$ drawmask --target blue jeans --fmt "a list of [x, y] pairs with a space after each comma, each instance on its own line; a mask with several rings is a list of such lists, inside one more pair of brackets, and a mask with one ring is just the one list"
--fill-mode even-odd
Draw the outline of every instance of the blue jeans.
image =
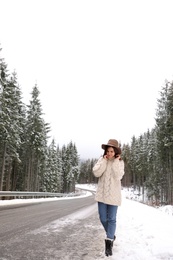
[[112, 239], [114, 239], [114, 237], [116, 229], [116, 218], [118, 206], [111, 205], [105, 204], [101, 202], [98, 202], [98, 209], [100, 220], [106, 232], [107, 238]]

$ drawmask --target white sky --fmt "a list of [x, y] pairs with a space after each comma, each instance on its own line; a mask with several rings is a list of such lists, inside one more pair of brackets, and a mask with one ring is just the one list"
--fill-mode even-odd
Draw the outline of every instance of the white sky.
[[172, 32], [173, 18], [172, 14], [173, 2], [169, 0], [123, 0], [119, 1], [113, 0], [108, 1], [98, 0], [50, 0], [0, 0], [0, 42], [3, 49], [2, 54], [11, 73], [15, 68], [18, 75], [18, 79], [24, 98], [24, 102], [28, 104], [33, 86], [37, 83], [41, 93], [40, 98], [46, 121], [50, 123], [52, 130], [51, 134], [59, 145], [67, 144], [72, 140], [77, 146], [78, 152], [81, 158], [98, 158], [102, 153], [101, 144], [106, 142], [113, 137], [122, 143], [129, 143], [133, 135], [137, 137], [155, 126], [154, 118], [157, 106], [157, 100], [165, 79], [172, 80], [173, 70], [173, 41]]
[[[122, 259], [127, 260], [173, 260], [173, 207], [168, 205], [157, 209], [143, 204], [136, 201], [127, 199], [128, 198], [133, 198], [136, 196], [125, 189], [122, 192], [123, 196], [122, 205], [119, 207], [117, 217], [117, 230], [116, 234], [118, 238], [115, 242], [113, 249], [113, 253], [112, 260], [118, 260]], [[104, 232], [102, 226], [98, 220], [97, 203], [95, 205], [84, 209], [53, 222], [37, 230], [33, 231], [33, 234], [44, 233], [61, 232], [62, 227], [66, 229], [68, 225], [74, 225], [74, 230], [73, 237], [76, 233], [79, 241], [78, 233], [81, 234], [77, 228], [75, 231], [75, 224], [81, 219], [86, 219], [85, 226], [82, 227], [82, 236], [88, 238], [88, 234], [91, 230], [100, 228], [100, 236], [98, 239], [98, 249], [102, 243], [103, 245], [103, 250], [100, 254], [100, 259], [104, 259]], [[17, 200], [5, 201], [0, 201], [0, 206], [18, 203], [24, 203], [25, 199]], [[53, 198], [51, 199], [27, 199], [26, 202], [54, 200], [59, 198]], [[65, 257], [62, 259], [67, 259], [67, 252], [71, 249], [69, 244], [69, 250], [64, 250], [64, 256], [61, 250], [61, 257]], [[76, 186], [95, 190], [95, 187], [86, 185], [78, 185]], [[85, 249], [80, 253], [80, 246], [78, 249], [78, 254], [83, 255]], [[91, 219], [94, 219], [92, 225], [90, 223]], [[85, 196], [89, 196], [88, 192]], [[71, 198], [63, 198], [67, 200]], [[83, 233], [87, 230], [87, 234]], [[94, 218], [91, 217], [95, 214]], [[87, 229], [84, 228], [88, 225]]]

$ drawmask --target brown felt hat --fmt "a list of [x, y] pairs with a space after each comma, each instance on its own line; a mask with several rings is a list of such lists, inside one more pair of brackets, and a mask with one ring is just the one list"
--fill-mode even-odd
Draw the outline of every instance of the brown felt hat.
[[103, 144], [101, 145], [102, 149], [104, 149], [105, 151], [106, 147], [115, 147], [117, 150], [119, 154], [121, 154], [121, 150], [119, 146], [118, 141], [114, 139], [110, 139], [107, 144]]

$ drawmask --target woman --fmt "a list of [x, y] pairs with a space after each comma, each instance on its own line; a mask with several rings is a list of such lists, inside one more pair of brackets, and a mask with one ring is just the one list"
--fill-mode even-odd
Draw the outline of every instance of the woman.
[[102, 149], [104, 149], [104, 153], [93, 167], [93, 172], [94, 176], [99, 178], [98, 181], [98, 185], [96, 193], [95, 199], [98, 203], [98, 207], [99, 217], [102, 224], [104, 228], [106, 233], [105, 246], [105, 252], [106, 256], [112, 255], [113, 242], [116, 238], [115, 234], [116, 228], [116, 218], [118, 206], [122, 205], [121, 204], [121, 180], [124, 174], [124, 161], [120, 158], [121, 150], [117, 140], [113, 139], [110, 139], [107, 144], [102, 144]]

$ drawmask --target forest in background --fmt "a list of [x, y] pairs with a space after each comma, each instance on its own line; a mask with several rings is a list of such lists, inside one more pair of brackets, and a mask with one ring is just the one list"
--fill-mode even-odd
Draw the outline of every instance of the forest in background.
[[[7, 64], [4, 59], [0, 55], [0, 190], [9, 191], [38, 191], [61, 192], [75, 192], [75, 183], [96, 183], [97, 179], [93, 176], [92, 169], [96, 161], [95, 158], [81, 161], [76, 146], [72, 141], [60, 148], [53, 138], [48, 146], [50, 125], [44, 121], [42, 107], [39, 98], [39, 90], [37, 84], [33, 88], [29, 105], [25, 105], [22, 100], [22, 92], [19, 85], [16, 72], [9, 73]], [[173, 205], [173, 82], [166, 81], [160, 92], [160, 97], [157, 102], [157, 110], [155, 118], [156, 123], [153, 129], [149, 130], [138, 137], [133, 136], [130, 144], [122, 144], [122, 157], [125, 163], [125, 174], [122, 180], [122, 185], [126, 187], [132, 187], [144, 198], [148, 197], [148, 202], [152, 205]]]

